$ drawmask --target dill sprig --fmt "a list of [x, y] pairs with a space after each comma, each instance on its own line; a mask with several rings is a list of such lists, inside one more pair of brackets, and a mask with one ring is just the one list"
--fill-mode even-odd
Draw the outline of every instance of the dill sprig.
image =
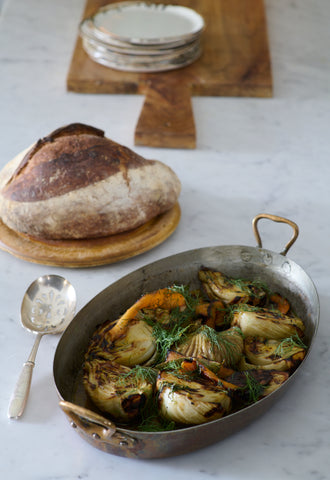
[[191, 327], [190, 323], [187, 324], [185, 318], [184, 318], [177, 322], [172, 322], [168, 325], [165, 326], [154, 322], [153, 329], [153, 334], [156, 341], [156, 345], [158, 352], [158, 356], [157, 363], [164, 361], [168, 350], [175, 346], [182, 341], [188, 331]]
[[233, 327], [233, 329], [218, 332], [211, 327], [204, 325], [196, 332], [202, 334], [206, 337], [209, 342], [210, 347], [213, 351], [216, 349], [221, 352], [226, 365], [232, 365], [236, 363], [237, 359], [237, 354], [240, 350], [238, 335], [243, 336], [241, 329], [237, 327]]
[[219, 348], [220, 346], [219, 339], [220, 331], [219, 333], [213, 328], [206, 325], [202, 325], [199, 330], [199, 332], [206, 336], [207, 338], [210, 342], [212, 347], [216, 346], [217, 347]]
[[156, 366], [158, 370], [167, 371], [176, 371], [180, 369], [181, 367], [182, 362], [184, 359], [184, 357], [181, 357], [183, 358], [168, 361], [157, 364], [157, 366]]
[[253, 280], [248, 280], [240, 278], [231, 278], [227, 277], [227, 283], [232, 286], [236, 287], [239, 290], [248, 294], [250, 299], [257, 298], [261, 298], [271, 294], [271, 292], [268, 286], [263, 282], [257, 279]]
[[[228, 331], [218, 332], [218, 340], [221, 346], [224, 350], [226, 359], [226, 365], [234, 365], [237, 361], [237, 352], [240, 352], [240, 348], [237, 342], [237, 333], [241, 335], [243, 334], [239, 328], [236, 328], [231, 331], [227, 330]], [[236, 335], [236, 340], [234, 339]]]
[[[162, 381], [162, 388], [169, 388], [170, 392], [170, 395], [176, 392], [180, 392], [184, 391], [189, 392], [194, 392], [194, 389], [187, 385], [176, 383], [164, 381], [163, 383]], [[174, 374], [179, 379], [183, 379], [187, 378], [187, 375]]]
[[262, 394], [264, 388], [255, 378], [250, 372], [246, 371], [244, 373], [246, 380], [246, 387], [243, 389], [247, 391], [249, 396], [248, 401], [249, 404], [255, 403], [260, 397]]
[[284, 339], [280, 342], [275, 351], [274, 354], [275, 355], [279, 357], [285, 357], [289, 355], [294, 349], [299, 348], [307, 349], [308, 347], [304, 343], [297, 333], [296, 333], [292, 336]]
[[158, 373], [155, 369], [151, 367], [147, 367], [139, 365], [135, 365], [137, 366], [132, 367], [130, 371], [121, 374], [118, 380], [118, 384], [122, 383], [124, 384], [128, 381], [132, 381], [137, 384], [144, 381], [150, 383], [155, 383], [156, 378]]
[[194, 296], [190, 290], [188, 285], [179, 285], [173, 284], [169, 289], [174, 292], [179, 293], [184, 297], [186, 305], [189, 311], [194, 312], [196, 308], [200, 301], [200, 297], [198, 293], [197, 292]]
[[136, 428], [138, 431], [153, 432], [159, 432], [164, 431], [175, 430], [177, 427], [174, 421], [165, 419], [160, 415], [158, 407], [158, 393], [149, 398], [141, 411], [140, 416], [139, 422]]
[[137, 427], [137, 430], [147, 432], [157, 432], [174, 430], [178, 427], [174, 421], [165, 419], [159, 414], [157, 402], [157, 396], [147, 402], [141, 414], [141, 419]]
[[227, 312], [226, 310], [225, 321], [226, 323], [231, 324], [235, 312], [241, 312], [245, 311], [256, 312], [260, 311], [260, 307], [251, 305], [246, 303], [240, 303], [236, 304], [232, 304], [227, 306]]
[[158, 432], [175, 430], [177, 427], [174, 421], [167, 420], [162, 417], [156, 413], [149, 415], [142, 419], [137, 428], [137, 430], [147, 432]]
[[196, 307], [199, 303], [199, 299], [198, 295], [194, 295], [189, 291], [189, 287], [185, 285], [174, 285], [169, 288], [172, 292], [180, 293], [185, 298], [185, 308], [176, 307], [169, 311], [165, 322], [158, 321], [157, 314], [156, 312], [154, 317], [151, 312], [141, 313], [140, 316], [145, 321], [152, 327], [158, 353], [158, 355], [156, 363], [163, 362], [168, 350], [178, 345], [194, 327], [194, 323], [196, 319]]

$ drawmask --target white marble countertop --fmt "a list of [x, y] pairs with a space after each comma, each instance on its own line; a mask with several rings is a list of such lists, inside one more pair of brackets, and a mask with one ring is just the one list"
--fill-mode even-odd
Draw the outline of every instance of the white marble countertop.
[[[106, 130], [106, 135], [147, 157], [162, 160], [174, 169], [182, 181], [181, 207], [182, 218], [177, 230], [166, 242], [149, 252], [118, 264], [88, 269], [63, 269], [24, 262], [0, 250], [0, 293], [1, 315], [0, 344], [1, 383], [0, 396], [0, 470], [3, 478], [32, 480], [125, 478], [162, 479], [276, 480], [280, 479], [321, 480], [329, 478], [330, 464], [329, 350], [330, 332], [330, 279], [330, 197], [329, 193], [330, 159], [330, 5], [328, 0], [266, 0], [266, 4], [274, 81], [274, 97], [270, 99], [233, 98], [193, 98], [193, 105], [198, 135], [196, 150], [174, 150], [133, 147], [133, 132], [143, 101], [141, 96], [80, 95], [66, 92], [65, 80], [76, 36], [77, 26], [84, 4], [84, 0], [3, 0], [0, 15], [0, 167], [31, 143], [58, 127], [77, 120]], [[300, 226], [300, 235], [289, 254], [290, 258], [303, 267], [315, 282], [321, 302], [320, 326], [311, 354], [298, 377], [282, 399], [259, 420], [223, 441], [197, 452], [178, 457], [156, 460], [136, 460], [118, 457], [101, 452], [83, 441], [71, 427], [59, 407], [52, 374], [52, 364], [58, 337], [43, 337], [38, 354], [29, 401], [23, 417], [15, 421], [7, 419], [8, 402], [21, 368], [32, 346], [33, 336], [21, 327], [19, 318], [21, 300], [27, 286], [40, 275], [53, 272], [65, 276], [76, 286], [79, 309], [113, 281], [143, 265], [171, 254], [201, 246], [236, 244], [256, 246], [251, 226], [251, 219], [260, 211], [285, 216]], [[265, 226], [264, 247], [280, 252], [288, 232], [279, 226]]]

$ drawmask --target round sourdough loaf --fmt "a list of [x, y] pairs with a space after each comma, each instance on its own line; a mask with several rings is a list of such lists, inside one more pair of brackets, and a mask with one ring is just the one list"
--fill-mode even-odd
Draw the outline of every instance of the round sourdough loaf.
[[180, 182], [174, 171], [160, 161], [145, 159], [127, 148], [105, 137], [103, 131], [87, 125], [76, 123], [58, 129], [9, 162], [0, 174], [0, 218], [11, 229], [36, 238], [48, 240], [97, 238], [125, 232], [138, 227], [173, 207], [177, 202], [181, 187]]

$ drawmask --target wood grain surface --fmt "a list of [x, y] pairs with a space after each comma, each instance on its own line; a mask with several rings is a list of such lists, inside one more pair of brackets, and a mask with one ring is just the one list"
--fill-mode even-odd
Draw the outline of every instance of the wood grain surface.
[[[178, 4], [193, 8], [204, 17], [206, 27], [202, 37], [203, 52], [200, 58], [191, 65], [174, 71], [155, 73], [142, 73], [118, 71], [98, 64], [91, 60], [83, 49], [81, 40], [78, 35], [67, 78], [67, 90], [81, 93], [136, 94], [147, 95], [136, 127], [135, 136], [135, 144], [158, 147], [196, 148], [196, 134], [191, 101], [191, 96], [231, 96], [272, 97], [272, 82], [271, 65], [264, 5], [262, 0], [180, 0], [180, 2], [163, 0], [153, 3]], [[105, 4], [115, 2], [107, 0], [87, 0], [83, 17], [84, 19]]]
[[72, 268], [91, 267], [114, 263], [127, 259], [145, 252], [155, 247], [166, 240], [176, 229], [180, 220], [181, 212], [180, 205], [176, 204], [171, 210], [155, 218], [138, 228], [125, 233], [102, 238], [87, 240], [71, 240], [43, 242], [30, 237], [19, 234], [10, 229], [0, 220], [0, 249], [5, 251], [16, 257], [33, 263]]

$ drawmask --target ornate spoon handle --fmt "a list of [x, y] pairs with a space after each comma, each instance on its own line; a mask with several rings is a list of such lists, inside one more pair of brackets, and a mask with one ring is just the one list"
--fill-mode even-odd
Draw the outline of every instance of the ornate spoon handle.
[[17, 419], [23, 414], [27, 401], [30, 389], [32, 377], [33, 369], [35, 364], [35, 360], [38, 348], [43, 334], [42, 333], [38, 333], [36, 338], [32, 349], [28, 359], [24, 364], [12, 396], [10, 402], [8, 410], [8, 417], [12, 419]]

